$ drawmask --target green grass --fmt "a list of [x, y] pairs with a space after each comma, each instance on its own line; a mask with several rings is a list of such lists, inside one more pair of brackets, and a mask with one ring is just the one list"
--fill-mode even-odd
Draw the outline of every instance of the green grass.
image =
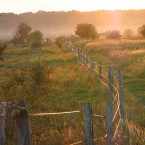
[[[0, 92], [0, 98], [2, 102], [15, 101], [22, 99], [26, 102], [30, 113], [49, 112], [57, 112], [79, 110], [83, 110], [83, 103], [88, 102], [92, 103], [93, 109], [93, 113], [101, 115], [106, 115], [106, 102], [112, 99], [106, 87], [102, 85], [97, 79], [86, 70], [77, 59], [71, 48], [71, 44], [67, 49], [59, 48], [55, 44], [51, 45], [45, 46], [41, 48], [34, 49], [27, 47], [19, 48], [10, 46], [3, 55], [4, 60], [0, 62], [1, 67], [0, 76], [1, 83]], [[141, 95], [145, 95], [144, 91], [144, 73], [143, 71], [134, 75], [134, 73], [128, 72], [128, 67], [131, 65], [132, 59], [128, 61], [121, 59], [118, 62], [116, 58], [109, 57], [108, 53], [111, 49], [111, 45], [106, 51], [106, 47], [90, 48], [89, 43], [94, 43], [91, 41], [84, 42], [79, 41], [78, 45], [85, 53], [94, 58], [96, 62], [101, 62], [105, 66], [113, 66], [115, 71], [120, 68], [123, 70], [123, 74], [125, 90], [125, 107], [129, 124], [130, 134], [130, 140], [131, 144], [144, 143], [143, 135], [139, 135], [145, 126], [144, 123], [145, 119], [144, 111], [138, 103], [142, 103], [138, 99]], [[85, 139], [84, 128], [83, 113], [77, 113], [79, 114], [48, 116], [30, 116], [30, 122], [32, 142], [33, 145], [44, 145], [48, 144], [55, 145], [64, 145], [73, 143]], [[105, 144], [106, 124], [105, 119], [93, 118], [94, 122], [94, 138], [97, 139], [96, 144], [103, 145]], [[13, 127], [10, 123], [11, 130], [7, 127], [7, 144], [17, 144], [12, 142], [14, 137], [13, 131]], [[134, 61], [133, 66], [135, 65], [137, 61]], [[115, 106], [114, 104], [113, 111], [115, 111]], [[136, 134], [139, 138], [135, 138]], [[116, 121], [114, 127], [115, 130]]]

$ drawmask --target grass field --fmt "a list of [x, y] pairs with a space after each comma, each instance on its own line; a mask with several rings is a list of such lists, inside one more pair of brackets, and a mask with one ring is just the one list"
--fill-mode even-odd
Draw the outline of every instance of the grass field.
[[[77, 58], [71, 49], [71, 45], [67, 48], [58, 48], [56, 44], [52, 44], [50, 45], [45, 45], [40, 48], [33, 49], [28, 46], [20, 48], [10, 45], [3, 55], [4, 60], [0, 62], [1, 69], [0, 74], [0, 81], [1, 85], [0, 90], [0, 98], [2, 102], [15, 101], [22, 99], [26, 102], [30, 113], [49, 112], [57, 112], [81, 110], [83, 109], [83, 103], [88, 102], [92, 103], [94, 114], [106, 115], [106, 102], [112, 99], [105, 87], [98, 81], [78, 62]], [[141, 145], [145, 143], [144, 135], [145, 127], [145, 111], [141, 105], [145, 102], [145, 93], [144, 88], [145, 84], [144, 80], [145, 78], [144, 45], [145, 47], [144, 41], [133, 40], [119, 41], [111, 41], [101, 40], [96, 42], [79, 40], [76, 45], [90, 56], [94, 57], [96, 62], [101, 62], [105, 66], [112, 66], [116, 69], [122, 69], [125, 89], [125, 106], [128, 123], [129, 135], [126, 137], [129, 141], [131, 145], [137, 144], [137, 143]], [[83, 113], [78, 113], [78, 114], [50, 116], [38, 117], [34, 116], [30, 116], [30, 122], [32, 142], [33, 145], [67, 145], [85, 139], [84, 128]], [[104, 119], [94, 118], [94, 138], [97, 139], [96, 144], [101, 145], [105, 144], [106, 124]], [[12, 124], [8, 122], [8, 126], [10, 126], [11, 130], [7, 126], [7, 145], [16, 144], [16, 134]], [[124, 139], [124, 145], [126, 140]]]

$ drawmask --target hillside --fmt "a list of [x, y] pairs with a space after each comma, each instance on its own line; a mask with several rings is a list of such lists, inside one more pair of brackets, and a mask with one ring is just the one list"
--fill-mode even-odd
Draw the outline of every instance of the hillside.
[[64, 11], [58, 12], [50, 12], [40, 11], [36, 13], [32, 13], [30, 12], [21, 14], [5, 13], [1, 13], [0, 22], [0, 38], [7, 39], [11, 37], [16, 30], [17, 26], [22, 22], [24, 22], [31, 26], [33, 29], [37, 29], [42, 31], [43, 32], [45, 37], [50, 36], [50, 37], [55, 36], [62, 35], [66, 35], [74, 33], [75, 28], [78, 23], [91, 23], [95, 25], [98, 32], [103, 32], [112, 29], [118, 29], [122, 31], [127, 28], [130, 28], [136, 31], [138, 27], [144, 24], [145, 22], [145, 10], [118, 10], [114, 11], [106, 10], [98, 10], [100, 11], [86, 12], [73, 11], [63, 12]]

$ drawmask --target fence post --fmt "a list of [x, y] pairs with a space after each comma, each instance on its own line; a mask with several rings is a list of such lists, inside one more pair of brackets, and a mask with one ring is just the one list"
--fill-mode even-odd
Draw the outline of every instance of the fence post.
[[0, 145], [5, 145], [5, 108], [4, 108], [0, 106]]
[[82, 49], [80, 52], [80, 57], [82, 61]]
[[88, 55], [86, 53], [86, 67], [88, 63]]
[[84, 117], [85, 129], [86, 139], [87, 145], [94, 145], [93, 140], [93, 126], [92, 111], [92, 107], [90, 103], [84, 103]]
[[101, 62], [98, 63], [99, 67], [99, 77], [101, 80], [102, 76], [102, 69]]
[[86, 67], [86, 55], [84, 53], [83, 62], [84, 60], [84, 64]]
[[79, 48], [77, 54], [78, 52], [78, 61], [80, 61], [80, 53]]
[[94, 58], [92, 58], [90, 59], [91, 65], [91, 74], [93, 72], [94, 68]]
[[120, 69], [118, 72], [119, 88], [119, 92], [120, 106], [120, 111], [122, 119], [122, 123], [125, 124], [125, 115], [124, 102], [124, 90], [123, 85], [122, 72]]
[[31, 145], [30, 129], [29, 122], [28, 110], [26, 105], [24, 101], [20, 101], [17, 103], [21, 106], [26, 108], [27, 110], [28, 111], [21, 112], [19, 116], [17, 116], [16, 121], [17, 136], [18, 140], [18, 145]]
[[73, 42], [72, 43], [72, 50], [74, 50], [74, 46], [75, 46]]
[[108, 67], [108, 87], [109, 91], [113, 92], [113, 68], [112, 67]]
[[112, 122], [113, 116], [112, 107], [112, 103], [111, 102], [107, 102], [106, 105], [107, 120], [107, 145], [113, 145], [113, 133]]

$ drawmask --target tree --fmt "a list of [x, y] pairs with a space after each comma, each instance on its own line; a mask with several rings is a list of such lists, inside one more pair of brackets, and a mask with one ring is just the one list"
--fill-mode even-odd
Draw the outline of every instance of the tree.
[[29, 35], [32, 29], [31, 27], [24, 23], [21, 23], [18, 27], [18, 28], [12, 40], [13, 43], [16, 44], [24, 44], [25, 41]]
[[90, 39], [94, 39], [98, 38], [98, 35], [94, 25], [92, 24], [78, 24], [76, 28], [75, 34], [83, 38]]
[[118, 30], [114, 30], [112, 31], [108, 31], [107, 34], [107, 38], [112, 39], [120, 39], [121, 36], [119, 31]]
[[133, 35], [133, 30], [131, 29], [126, 29], [123, 34], [124, 37], [127, 38], [131, 38]]
[[138, 33], [142, 35], [142, 37], [145, 37], [145, 24], [143, 25], [142, 26], [138, 28]]
[[28, 38], [28, 42], [30, 43], [32, 47], [37, 47], [41, 46], [41, 44], [43, 36], [42, 32], [41, 32], [37, 30], [38, 31], [35, 31], [31, 33], [30, 34]]

